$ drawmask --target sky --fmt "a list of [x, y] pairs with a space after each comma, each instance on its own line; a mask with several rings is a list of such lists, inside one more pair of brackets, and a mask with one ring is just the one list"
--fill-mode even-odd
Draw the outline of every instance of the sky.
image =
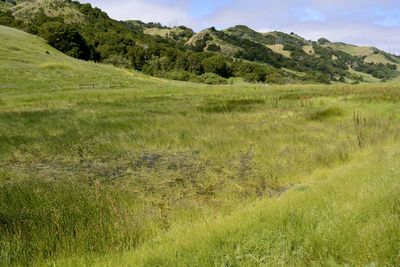
[[95, 6], [100, 8], [108, 13], [110, 17], [120, 20], [132, 19], [147, 22], [159, 22], [166, 26], [178, 24], [187, 26], [197, 31], [213, 26], [218, 29], [222, 29], [241, 24], [262, 32], [274, 31], [293, 32], [298, 34], [307, 39], [316, 40], [323, 37], [336, 42], [344, 42], [359, 45], [366, 45], [380, 48], [388, 52], [400, 55], [400, 5], [399, 0], [218, 0], [151, 0], [81, 0], [81, 2], [88, 2]]

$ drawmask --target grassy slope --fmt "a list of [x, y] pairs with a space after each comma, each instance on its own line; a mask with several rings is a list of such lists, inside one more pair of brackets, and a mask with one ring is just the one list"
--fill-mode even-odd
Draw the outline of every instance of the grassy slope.
[[284, 50], [284, 46], [280, 44], [275, 44], [277, 45], [265, 45], [269, 48], [276, 53], [280, 54], [288, 58], [290, 58], [291, 54], [290, 51]]
[[354, 69], [350, 68], [349, 67], [349, 72], [356, 75], [361, 76], [363, 77], [364, 81], [364, 82], [371, 83], [379, 83], [380, 81], [381, 80], [372, 76], [372, 75], [361, 72], [355, 71]]
[[384, 55], [380, 54], [372, 54], [367, 56], [364, 61], [368, 63], [372, 63], [377, 64], [381, 63], [384, 64], [391, 64], [395, 63], [387, 59]]
[[313, 45], [304, 45], [306, 46], [302, 46], [304, 47], [302, 48], [304, 52], [310, 55], [315, 55], [315, 52], [313, 47], [311, 46]]
[[[371, 47], [363, 46], [357, 46], [348, 44], [340, 43], [327, 43], [325, 46], [348, 53], [355, 56], [363, 56], [367, 57], [363, 60], [367, 63], [371, 63], [380, 64], [378, 63], [387, 64], [394, 64], [394, 62], [389, 60], [382, 54], [374, 54], [375, 49]], [[359, 75], [363, 76], [365, 82], [379, 82], [379, 80], [371, 75], [355, 71], [350, 68], [350, 72]], [[394, 81], [400, 80], [399, 78], [395, 78]], [[400, 64], [397, 64], [399, 69]], [[400, 69], [397, 70], [400, 72]]]
[[[246, 235], [254, 241], [242, 251], [260, 257], [267, 249], [262, 245], [275, 244], [256, 239], [264, 233], [258, 228], [266, 228], [271, 234], [289, 215], [297, 222], [302, 218], [293, 208], [281, 209], [288, 206], [299, 207], [324, 207], [334, 196], [326, 200], [316, 193], [320, 185], [313, 186], [313, 178], [304, 178], [324, 168], [335, 168], [325, 176], [341, 172], [337, 167], [356, 160], [363, 151], [395, 142], [399, 135], [398, 122], [400, 91], [397, 83], [368, 86], [267, 86], [263, 85], [209, 86], [158, 80], [124, 70], [71, 59], [50, 48], [40, 39], [12, 29], [0, 27], [0, 84], [16, 83], [17, 89], [2, 88], [0, 98], [0, 223], [0, 265], [28, 264], [70, 257], [109, 253], [109, 265], [119, 265], [114, 253], [143, 246], [133, 257], [128, 252], [125, 259], [135, 265], [139, 260], [150, 265], [160, 259], [167, 264], [176, 261], [170, 255], [176, 249], [183, 252], [178, 260], [182, 266], [187, 261], [210, 263], [215, 260], [230, 260], [232, 253], [239, 254], [233, 261], [243, 259], [240, 248], [230, 246]], [[243, 217], [255, 218], [264, 208], [240, 212], [254, 201], [278, 195], [293, 185], [305, 183], [315, 195], [295, 196], [295, 187], [280, 200], [262, 200], [261, 203], [272, 203], [265, 216], [277, 212], [276, 223], [266, 227]], [[124, 88], [74, 90], [72, 85], [83, 81], [106, 82], [111, 80], [122, 81]], [[289, 238], [294, 228], [282, 231], [282, 247], [303, 246], [305, 252], [314, 247], [301, 239], [294, 242]], [[343, 169], [342, 180], [355, 176], [344, 185], [356, 192], [364, 180]], [[309, 209], [319, 211], [323, 216], [318, 218], [324, 223], [331, 219], [339, 225], [331, 234], [340, 236], [340, 214], [324, 213], [317, 209]], [[331, 250], [335, 261], [340, 262], [335, 255], [343, 255], [344, 261], [361, 263], [363, 259], [347, 256], [346, 251]], [[195, 229], [189, 226], [204, 221], [219, 222], [215, 229], [210, 224], [200, 225], [200, 236], [188, 238]], [[379, 250], [373, 260], [395, 262], [388, 255]], [[161, 238], [159, 246], [151, 253], [147, 247], [155, 237]], [[341, 192], [340, 186], [328, 179], [325, 186]], [[353, 199], [346, 195], [337, 199], [337, 203], [352, 203]], [[384, 203], [390, 203], [391, 191], [386, 194], [376, 191], [377, 197], [388, 198]], [[375, 226], [373, 217], [381, 214], [372, 208], [368, 222]], [[367, 153], [364, 159], [374, 168], [374, 155]], [[391, 175], [391, 167], [382, 164], [382, 175]], [[192, 257], [196, 244], [204, 252]], [[304, 217], [315, 223], [319, 221], [307, 212]], [[205, 232], [209, 229], [218, 238], [217, 242]], [[361, 112], [360, 120], [354, 120], [353, 111]], [[229, 224], [239, 231], [235, 234], [229, 231]], [[55, 91], [50, 90], [55, 82], [61, 87]], [[392, 255], [394, 240], [387, 243]], [[381, 228], [392, 227], [389, 219]], [[188, 225], [188, 234], [178, 225]], [[320, 260], [315, 254], [310, 254], [311, 260]], [[224, 218], [234, 210], [239, 214]], [[356, 222], [360, 213], [355, 212], [353, 218]], [[386, 205], [381, 213], [389, 214]], [[284, 251], [275, 257], [286, 257]], [[328, 254], [321, 254], [322, 263]], [[299, 223], [293, 227], [307, 227]], [[167, 236], [176, 234], [176, 240]], [[357, 242], [355, 237], [348, 242]], [[215, 254], [208, 253], [215, 248]]]
[[325, 46], [348, 53], [355, 56], [368, 56], [373, 54], [374, 50], [372, 47], [361, 46], [357, 46], [340, 43], [327, 43]]
[[120, 82], [124, 84], [132, 84], [134, 79], [135, 85], [144, 75], [104, 65], [98, 65], [91, 63], [74, 59], [66, 56], [50, 46], [42, 39], [12, 28], [0, 26], [0, 59], [2, 63], [0, 66], [0, 85], [16, 85], [18, 90], [46, 90], [50, 91], [55, 85], [63, 89], [71, 89], [79, 83], [94, 83], [98, 84], [112, 82]]
[[[355, 56], [364, 56], [366, 57], [364, 61], [367, 63], [371, 63], [380, 64], [378, 63], [387, 64], [393, 64], [394, 62], [385, 57], [384, 54], [380, 53], [379, 54], [375, 54], [373, 53], [377, 50], [372, 47], [364, 46], [357, 46], [348, 44], [340, 43], [329, 43], [324, 46], [328, 47], [348, 53]], [[398, 59], [392, 58], [396, 61]]]
[[210, 34], [210, 36], [214, 39], [211, 41], [207, 41], [207, 44], [215, 44], [220, 46], [221, 47], [221, 51], [222, 53], [228, 55], [233, 56], [239, 51], [243, 49], [232, 44], [222, 40], [215, 35], [210, 29], [206, 29], [192, 36], [186, 43], [188, 45], [193, 45], [199, 40], [205, 39], [204, 38], [205, 34]]
[[[174, 34], [178, 35], [185, 31], [184, 30], [179, 28], [145, 28], [144, 31], [145, 34], [153, 35], [153, 36], [157, 35], [163, 37], [171, 37], [168, 35]], [[188, 39], [184, 40], [187, 41], [187, 40]]]

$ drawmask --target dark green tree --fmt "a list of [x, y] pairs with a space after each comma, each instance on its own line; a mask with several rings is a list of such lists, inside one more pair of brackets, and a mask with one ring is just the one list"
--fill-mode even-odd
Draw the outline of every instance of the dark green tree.
[[91, 59], [95, 60], [97, 59], [93, 57], [91, 48], [87, 44], [76, 28], [70, 25], [67, 25], [58, 21], [52, 22], [47, 22], [42, 25], [39, 29], [39, 35], [48, 41], [48, 43], [57, 49], [66, 54], [76, 58], [87, 60]]
[[227, 78], [231, 76], [231, 70], [227, 63], [226, 59], [220, 55], [214, 55], [212, 56], [207, 58], [202, 61], [203, 68], [206, 73], [213, 73], [219, 75], [219, 76]]

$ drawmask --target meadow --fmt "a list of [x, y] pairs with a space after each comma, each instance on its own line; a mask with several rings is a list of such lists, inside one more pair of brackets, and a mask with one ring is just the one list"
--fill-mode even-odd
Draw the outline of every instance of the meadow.
[[[400, 131], [399, 116], [400, 87], [398, 82], [358, 85], [291, 85], [285, 86], [238, 84], [213, 86], [161, 80], [131, 71], [69, 58], [46, 45], [43, 40], [6, 27], [0, 27], [0, 74], [0, 265], [103, 266], [339, 266], [396, 266], [400, 265], [399, 196], [399, 168], [398, 164]], [[77, 83], [94, 83], [96, 88], [77, 88]], [[116, 88], [105, 88], [107, 83], [121, 83]]]

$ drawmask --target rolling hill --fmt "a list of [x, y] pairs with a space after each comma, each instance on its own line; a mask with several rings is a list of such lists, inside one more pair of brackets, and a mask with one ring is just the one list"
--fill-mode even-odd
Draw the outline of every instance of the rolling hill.
[[11, 1], [1, 0], [3, 10], [9, 10], [16, 18], [24, 20], [32, 20], [35, 16], [37, 14], [43, 11], [46, 15], [52, 17], [61, 16], [65, 17], [68, 23], [78, 23], [83, 21], [84, 15], [80, 12], [76, 10], [70, 2], [61, 0], [22, 0]]
[[359, 57], [363, 57], [365, 62], [370, 63], [372, 62], [377, 64], [381, 63], [385, 64], [389, 63], [391, 64], [396, 63], [400, 63], [400, 59], [398, 56], [392, 55], [373, 47], [362, 46], [358, 46], [342, 43], [334, 43], [328, 42], [323, 45], [329, 47], [333, 49], [339, 50]]
[[[322, 38], [317, 42], [307, 40], [293, 33], [289, 34], [279, 32], [259, 33], [245, 26], [240, 25], [223, 30], [212, 28], [196, 33], [184, 26], [174, 27], [166, 27], [156, 23], [145, 23], [138, 21], [116, 21], [100, 10], [90, 5], [72, 1], [26, 0], [13, 2], [1, 1], [1, 10], [0, 24], [16, 27], [45, 38], [52, 45], [66, 54], [83, 59], [106, 62], [119, 66], [134, 68], [150, 75], [172, 79], [198, 81], [203, 82], [211, 77], [214, 82], [227, 83], [223, 78], [238, 77], [250, 82], [287, 83], [318, 83], [343, 82], [354, 83], [375, 80], [387, 81], [397, 77], [400, 72], [396, 70], [400, 61], [399, 57], [388, 54], [375, 48], [359, 47], [341, 43], [332, 43]], [[51, 41], [61, 39], [53, 34], [58, 32], [70, 35], [63, 37], [65, 43]], [[218, 66], [212, 62], [219, 62], [224, 65]], [[79, 44], [77, 48], [70, 45], [75, 43]], [[374, 77], [364, 80], [365, 75]], [[79, 54], [75, 50], [86, 51]]]
[[[281, 32], [259, 33], [243, 25], [240, 25], [221, 31], [210, 29], [201, 32], [193, 36], [187, 44], [204, 50], [218, 51], [227, 56], [241, 58], [246, 60], [262, 62], [280, 68], [287, 68], [295, 71], [308, 73], [319, 72], [329, 73], [330, 79], [337, 79], [345, 77], [349, 80], [363, 80], [365, 74], [371, 75], [375, 78], [384, 79], [386, 73], [392, 78], [396, 77], [399, 73], [395, 71], [398, 63], [398, 57], [391, 55], [377, 49], [369, 48], [357, 48], [356, 46], [333, 44], [325, 39], [320, 39], [318, 42], [308, 41], [293, 33], [287, 34]], [[371, 52], [365, 55], [359, 53], [362, 50]], [[386, 72], [386, 66], [391, 66], [394, 68]]]
[[78, 86], [79, 83], [96, 83], [98, 86], [110, 83], [132, 84], [135, 78], [134, 84], [138, 84], [144, 75], [137, 72], [120, 69], [107, 65], [99, 64], [95, 64], [85, 61], [72, 58], [65, 55], [47, 44], [43, 39], [9, 27], [0, 26], [0, 59], [2, 63], [0, 67], [0, 72], [2, 75], [0, 82], [2, 89], [7, 90], [11, 89], [17, 91], [28, 89], [43, 90], [51, 91], [53, 88], [60, 89], [71, 89]]

